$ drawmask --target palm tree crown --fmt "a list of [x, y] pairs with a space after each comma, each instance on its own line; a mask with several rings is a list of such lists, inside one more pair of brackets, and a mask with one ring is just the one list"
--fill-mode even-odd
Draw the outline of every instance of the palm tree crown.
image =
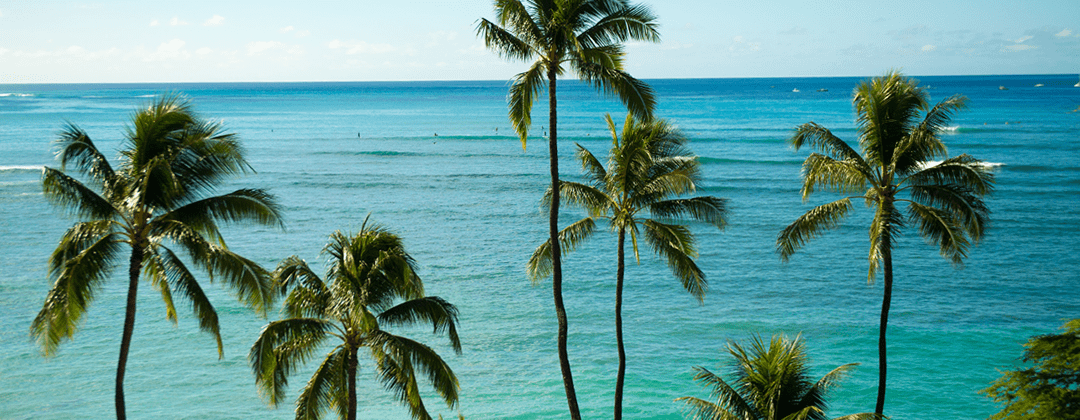
[[[560, 234], [562, 252], [570, 252], [595, 232], [595, 219], [606, 219], [618, 238], [615, 318], [619, 358], [619, 367], [616, 384], [614, 418], [620, 420], [626, 361], [622, 330], [622, 298], [624, 274], [624, 248], [626, 233], [630, 234], [635, 260], [639, 262], [638, 235], [643, 234], [646, 241], [656, 253], [667, 260], [668, 265], [687, 291], [702, 301], [707, 288], [705, 275], [692, 259], [697, 256], [693, 235], [687, 227], [646, 217], [650, 215], [659, 219], [688, 218], [705, 222], [722, 229], [726, 223], [725, 200], [709, 196], [682, 198], [676, 197], [694, 191], [699, 175], [699, 163], [686, 146], [687, 140], [680, 132], [663, 120], [636, 121], [631, 114], [626, 117], [621, 136], [609, 114], [606, 118], [612, 137], [612, 145], [606, 169], [588, 149], [578, 145], [578, 156], [589, 183], [563, 181], [559, 184], [568, 202], [586, 209], [590, 215], [566, 228]], [[530, 274], [535, 281], [551, 274], [552, 247], [550, 240], [537, 248], [528, 264]], [[550, 202], [551, 190], [546, 196]]]
[[388, 326], [410, 326], [419, 322], [432, 323], [435, 333], [447, 333], [455, 352], [460, 353], [461, 349], [456, 329], [457, 311], [455, 306], [438, 297], [425, 296], [422, 281], [415, 271], [413, 258], [405, 252], [401, 239], [381, 226], [369, 225], [366, 219], [358, 234], [350, 235], [335, 231], [323, 251], [329, 258], [325, 276], [329, 284], [319, 278], [304, 261], [294, 256], [283, 261], [273, 273], [283, 292], [289, 291], [284, 308], [287, 318], [267, 324], [250, 351], [249, 358], [258, 384], [274, 406], [284, 399], [288, 375], [302, 365], [328, 340], [341, 341], [326, 356], [296, 401], [296, 419], [318, 419], [327, 408], [333, 408], [341, 419], [355, 419], [357, 410], [355, 377], [358, 366], [357, 353], [362, 348], [368, 349], [380, 381], [406, 405], [415, 419], [431, 419], [422, 402], [416, 376], [422, 373], [449, 406], [454, 407], [458, 398], [458, 380], [450, 368], [434, 350], [421, 343], [383, 330]]
[[802, 196], [804, 201], [817, 189], [858, 194], [813, 208], [782, 230], [777, 239], [777, 250], [785, 261], [810, 239], [835, 226], [852, 208], [851, 199], [862, 199], [874, 212], [869, 231], [870, 242], [868, 279], [872, 281], [880, 267], [884, 276], [884, 293], [879, 342], [879, 392], [876, 413], [882, 414], [885, 385], [885, 334], [892, 287], [892, 250], [894, 241], [904, 226], [916, 225], [921, 236], [938, 246], [942, 256], [959, 265], [971, 246], [983, 237], [989, 219], [989, 211], [982, 198], [993, 190], [993, 175], [981, 161], [965, 154], [949, 158], [944, 143], [937, 134], [949, 123], [952, 114], [964, 106], [967, 99], [959, 95], [948, 98], [931, 107], [925, 90], [914, 81], [894, 72], [859, 84], [854, 95], [860, 153], [825, 128], [812, 122], [799, 126], [791, 140], [795, 150], [807, 145], [815, 150], [804, 162]]
[[[225, 133], [221, 124], [197, 119], [185, 98], [170, 94], [134, 114], [122, 148], [120, 166], [114, 169], [84, 131], [70, 123], [61, 133], [58, 142], [61, 170], [46, 167], [43, 171], [43, 194], [56, 205], [70, 211], [81, 220], [66, 232], [49, 260], [49, 272], [54, 284], [30, 329], [47, 356], [55, 353], [61, 341], [74, 335], [82, 316], [114, 268], [122, 264], [122, 251], [130, 247], [128, 300], [116, 382], [117, 418], [125, 418], [122, 381], [135, 317], [135, 298], [140, 274], [145, 275], [164, 300], [167, 318], [176, 323], [175, 293], [189, 302], [202, 330], [212, 333], [221, 356], [223, 350], [217, 315], [190, 268], [173, 249], [183, 250], [194, 264], [234, 289], [241, 300], [264, 314], [275, 298], [268, 273], [255, 263], [230, 251], [219, 233], [218, 222], [250, 221], [268, 225], [280, 225], [280, 217], [272, 196], [261, 189], [241, 189], [220, 196], [208, 196], [225, 178], [250, 169], [243, 157], [243, 150], [235, 134]], [[83, 182], [63, 171], [70, 165], [84, 177]]]
[[515, 76], [509, 95], [509, 117], [524, 146], [531, 121], [531, 108], [546, 83], [554, 85], [556, 76], [564, 74], [567, 65], [579, 78], [606, 93], [618, 96], [632, 113], [642, 119], [649, 119], [655, 106], [655, 95], [648, 85], [632, 77], [621, 69], [625, 52], [622, 43], [630, 40], [659, 41], [655, 18], [645, 6], [631, 4], [624, 0], [530, 0], [525, 3], [519, 0], [495, 0], [496, 24], [483, 18], [478, 22], [477, 31], [488, 47], [507, 59], [523, 61], [535, 60], [528, 70]]
[[[695, 367], [696, 374], [694, 379], [711, 388], [711, 401], [694, 397], [683, 397], [676, 400], [684, 402], [695, 419], [708, 420], [824, 420], [828, 418], [825, 414], [828, 406], [826, 399], [828, 393], [848, 371], [858, 364], [845, 364], [834, 369], [816, 381], [811, 381], [804, 346], [798, 335], [791, 341], [782, 336], [774, 336], [767, 346], [759, 336], [753, 336], [749, 351], [734, 342], [728, 343], [727, 350], [734, 360], [730, 377], [727, 381], [703, 367]], [[867, 420], [881, 418], [873, 413], [861, 413], [840, 417], [835, 420]]]

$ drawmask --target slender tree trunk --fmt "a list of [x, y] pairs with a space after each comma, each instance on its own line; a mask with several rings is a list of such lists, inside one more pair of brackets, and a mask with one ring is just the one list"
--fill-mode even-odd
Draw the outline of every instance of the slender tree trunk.
[[355, 420], [357, 412], [356, 387], [356, 370], [358, 362], [357, 357], [357, 349], [349, 347], [346, 364], [348, 385], [348, 397], [347, 420]]
[[138, 280], [144, 255], [141, 241], [135, 239], [130, 259], [129, 274], [129, 284], [123, 330], [115, 383], [115, 407], [118, 420], [126, 420], [126, 414], [123, 385], [130, 345], [133, 333], [136, 312]]
[[620, 228], [618, 238], [618, 246], [617, 250], [618, 256], [615, 315], [616, 331], [619, 363], [615, 393], [614, 420], [621, 420], [622, 412], [622, 402], [626, 364], [626, 356], [624, 347], [622, 327], [622, 317], [621, 313], [622, 307], [625, 263], [624, 252], [625, 228]]
[[549, 223], [552, 259], [552, 283], [554, 300], [558, 323], [558, 350], [562, 375], [570, 413], [572, 420], [580, 420], [581, 416], [577, 401], [567, 349], [568, 333], [568, 322], [562, 295], [561, 247], [558, 238], [558, 213], [560, 200], [558, 162], [557, 137], [556, 90], [556, 68], [555, 64], [549, 64], [548, 72], [549, 118], [550, 131], [549, 146], [552, 198], [551, 202]]
[[875, 413], [881, 417], [885, 401], [886, 383], [887, 359], [886, 350], [886, 331], [891, 300], [892, 287], [893, 277], [891, 255], [891, 235], [885, 235], [882, 241], [882, 256], [883, 262], [884, 284], [883, 300], [880, 321], [879, 344], [879, 382]]

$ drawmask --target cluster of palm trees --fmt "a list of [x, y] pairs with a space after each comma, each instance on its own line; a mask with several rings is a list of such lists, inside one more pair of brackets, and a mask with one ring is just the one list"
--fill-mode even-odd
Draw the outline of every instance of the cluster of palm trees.
[[[593, 234], [596, 218], [606, 219], [618, 238], [615, 311], [619, 361], [613, 418], [620, 420], [626, 357], [623, 344], [621, 315], [625, 235], [630, 231], [636, 258], [639, 227], [655, 251], [664, 257], [687, 291], [702, 299], [705, 291], [704, 275], [694, 263], [693, 237], [686, 227], [637, 217], [643, 210], [660, 219], [695, 219], [723, 228], [726, 216], [724, 200], [712, 197], [667, 200], [694, 190], [695, 161], [683, 147], [664, 121], [654, 119], [655, 97], [650, 87], [623, 71], [624, 41], [659, 41], [654, 17], [647, 7], [620, 0], [495, 0], [496, 23], [481, 18], [476, 30], [489, 48], [508, 60], [533, 61], [529, 69], [515, 76], [508, 94], [509, 118], [525, 146], [531, 121], [531, 107], [546, 83], [549, 106], [549, 149], [551, 186], [543, 199], [550, 209], [549, 239], [536, 250], [528, 263], [532, 280], [551, 276], [558, 328], [557, 347], [571, 420], [581, 419], [567, 352], [567, 318], [562, 296], [562, 255]], [[893, 283], [892, 252], [894, 239], [906, 224], [918, 225], [919, 233], [955, 264], [961, 263], [971, 245], [982, 239], [990, 212], [981, 198], [993, 190], [993, 176], [982, 162], [965, 154], [950, 158], [938, 134], [967, 99], [956, 95], [931, 107], [924, 89], [895, 71], [861, 84], [854, 95], [860, 151], [813, 122], [799, 126], [790, 142], [796, 150], [808, 146], [817, 150], [804, 161], [802, 194], [805, 201], [815, 190], [860, 194], [813, 208], [779, 233], [776, 246], [783, 262], [810, 239], [835, 226], [852, 209], [851, 198], [862, 198], [875, 214], [870, 226], [870, 282], [880, 267], [885, 280], [879, 339], [879, 387], [874, 415], [882, 417], [886, 384], [886, 330]], [[557, 135], [557, 76], [563, 74], [567, 65], [583, 81], [619, 98], [629, 110], [621, 141], [610, 116], [606, 117], [614, 140], [607, 168], [579, 144], [578, 156], [590, 185], [559, 181]], [[558, 214], [563, 194], [567, 203], [585, 208], [589, 216], [559, 231]]]
[[[167, 95], [134, 114], [121, 152], [121, 166], [114, 168], [84, 131], [69, 123], [57, 140], [61, 169], [44, 168], [43, 187], [46, 198], [81, 219], [64, 234], [48, 262], [53, 285], [30, 329], [47, 356], [55, 353], [61, 341], [73, 337], [80, 320], [113, 269], [123, 264], [124, 252], [129, 252], [127, 304], [115, 385], [115, 408], [118, 420], [126, 418], [123, 382], [135, 319], [139, 279], [144, 276], [165, 302], [167, 318], [176, 322], [175, 296], [188, 301], [202, 329], [213, 335], [220, 356], [223, 352], [217, 313], [188, 265], [173, 249], [184, 252], [192, 264], [233, 289], [240, 300], [265, 316], [279, 295], [287, 294], [284, 309], [288, 318], [267, 324], [248, 355], [258, 384], [274, 406], [284, 397], [288, 377], [331, 337], [342, 341], [328, 353], [297, 400], [296, 419], [318, 419], [324, 410], [333, 409], [343, 419], [355, 419], [357, 409], [355, 388], [358, 350], [369, 349], [382, 385], [396, 394], [416, 419], [430, 419], [420, 397], [416, 375], [424, 375], [451, 408], [457, 403], [459, 384], [452, 370], [434, 350], [420, 342], [388, 332], [385, 327], [430, 323], [437, 333], [446, 333], [455, 351], [460, 352], [456, 307], [441, 298], [426, 296], [412, 257], [404, 249], [401, 239], [384, 228], [365, 221], [357, 235], [334, 232], [324, 250], [328, 261], [324, 283], [299, 257], [286, 258], [272, 274], [254, 262], [230, 251], [219, 231], [219, 222], [247, 222], [281, 227], [281, 214], [273, 196], [261, 189], [241, 189], [222, 195], [210, 195], [227, 177], [250, 170], [236, 135], [224, 132], [222, 125], [197, 118], [188, 101], [179, 95]], [[83, 180], [64, 173], [69, 165]]]
[[[430, 419], [420, 396], [417, 374], [423, 375], [449, 407], [457, 403], [459, 384], [448, 364], [431, 347], [383, 329], [424, 323], [447, 335], [454, 350], [460, 353], [455, 306], [438, 297], [426, 296], [414, 262], [395, 234], [366, 220], [357, 234], [334, 232], [323, 251], [328, 263], [322, 279], [299, 257], [286, 258], [272, 273], [227, 248], [218, 223], [247, 222], [281, 227], [281, 213], [272, 195], [261, 189], [241, 189], [221, 195], [211, 195], [224, 179], [250, 170], [237, 137], [218, 124], [199, 119], [182, 96], [168, 94], [132, 116], [118, 167], [113, 167], [82, 129], [69, 124], [58, 137], [60, 169], [44, 168], [43, 187], [46, 198], [80, 218], [62, 237], [48, 263], [52, 287], [30, 330], [48, 356], [75, 333], [82, 316], [111, 272], [128, 256], [128, 296], [115, 385], [117, 418], [125, 418], [123, 380], [134, 323], [139, 278], [145, 278], [164, 300], [167, 318], [176, 321], [175, 296], [187, 301], [204, 331], [210, 332], [223, 352], [217, 314], [191, 269], [196, 267], [235, 290], [239, 300], [265, 315], [283, 295], [286, 318], [266, 325], [248, 356], [258, 385], [274, 406], [284, 398], [289, 376], [329, 341], [338, 343], [325, 357], [295, 402], [297, 419], [318, 419], [327, 409], [352, 420], [357, 410], [355, 382], [360, 349], [372, 357], [380, 381], [419, 419]], [[551, 185], [543, 199], [550, 210], [550, 234], [527, 263], [533, 281], [551, 276], [558, 328], [558, 355], [571, 419], [581, 419], [567, 351], [568, 321], [562, 298], [562, 256], [593, 236], [600, 220], [618, 237], [615, 314], [619, 359], [613, 418], [620, 419], [627, 358], [623, 343], [622, 312], [626, 238], [629, 234], [635, 260], [639, 261], [639, 237], [665, 261], [684, 288], [701, 302], [707, 292], [706, 274], [697, 266], [694, 236], [682, 221], [700, 221], [722, 230], [729, 216], [724, 198], [693, 196], [701, 167], [687, 146], [687, 139], [669, 123], [652, 115], [656, 100], [650, 87], [623, 71], [623, 41], [660, 39], [649, 9], [619, 0], [495, 0], [496, 23], [481, 18], [477, 30], [489, 47], [508, 59], [535, 60], [510, 86], [509, 116], [524, 146], [531, 126], [531, 107], [547, 85]], [[859, 84], [854, 96], [858, 128], [857, 149], [813, 122], [797, 127], [791, 145], [815, 149], [803, 163], [803, 200], [818, 190], [855, 194], [811, 209], [779, 233], [776, 249], [784, 262], [809, 240], [834, 227], [853, 209], [852, 199], [862, 199], [875, 213], [870, 225], [870, 281], [880, 269], [885, 279], [879, 342], [879, 386], [874, 418], [883, 416], [886, 366], [885, 334], [893, 283], [892, 249], [901, 229], [910, 225], [957, 265], [983, 236], [990, 212], [981, 198], [993, 190], [993, 174], [977, 159], [964, 155], [949, 158], [938, 133], [966, 100], [958, 95], [932, 106], [917, 82], [894, 72]], [[621, 130], [606, 116], [613, 143], [605, 164], [580, 144], [577, 153], [586, 182], [560, 181], [558, 169], [556, 83], [567, 67], [585, 81], [621, 99], [629, 111]], [[824, 418], [824, 404], [813, 403], [789, 412], [738, 401], [736, 393], [748, 398], [750, 385], [733, 387], [704, 369], [697, 378], [717, 387], [717, 404], [687, 398], [700, 418], [725, 418], [732, 413], [773, 413], [739, 418]], [[751, 360], [786, 360], [801, 368], [801, 344], [774, 339], [767, 350], [759, 339], [753, 343], [753, 358], [734, 344], [729, 350], [742, 366], [753, 366]], [[783, 383], [794, 384], [800, 398], [820, 398], [846, 366], [824, 377], [818, 393], [798, 374]], [[585, 210], [588, 216], [560, 230], [557, 214], [562, 201]], [[736, 374], [735, 382], [771, 369], [761, 363]], [[78, 177], [64, 172], [70, 165]]]

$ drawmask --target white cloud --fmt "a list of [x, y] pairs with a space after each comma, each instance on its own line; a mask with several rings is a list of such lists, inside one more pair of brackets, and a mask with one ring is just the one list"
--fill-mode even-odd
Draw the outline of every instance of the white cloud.
[[188, 25], [189, 23], [185, 21], [180, 20], [178, 17], [173, 17], [170, 22], [171, 27], [172, 26], [181, 26]]
[[204, 22], [203, 26], [220, 26], [224, 24], [225, 18], [219, 15], [215, 15]]
[[204, 47], [195, 51], [196, 54], [201, 55], [207, 55], [213, 52], [212, 51], [211, 49], [206, 47]]
[[1020, 38], [1015, 41], [1017, 43], [1024, 43], [1024, 42], [1033, 38], [1033, 36], [1027, 35]]
[[0, 11], [0, 17], [3, 17], [3, 12], [1, 8]]
[[255, 41], [247, 44], [247, 49], [248, 55], [257, 55], [269, 50], [280, 48], [284, 46], [284, 44], [280, 42], [276, 41]]
[[179, 39], [174, 39], [168, 42], [160, 44], [154, 52], [146, 56], [145, 61], [163, 61], [181, 59], [185, 59], [190, 57], [190, 53], [182, 48], [187, 44], [185, 42]]
[[756, 51], [760, 50], [761, 44], [760, 42], [750, 42], [746, 41], [744, 37], [740, 35], [733, 38], [733, 44], [729, 47], [729, 51]]
[[1070, 36], [1073, 32], [1069, 29], [1065, 29], [1053, 36], [1062, 38]]
[[280, 29], [279, 30], [280, 33], [287, 33], [294, 30], [295, 28], [292, 26], [287, 26]]
[[310, 35], [310, 31], [306, 30], [301, 30], [296, 32], [295, 37], [300, 38], [305, 37]]
[[661, 50], [672, 50], [687, 49], [692, 48], [694, 44], [683, 44], [676, 42], [672, 43], [664, 43], [658, 48]]
[[364, 53], [379, 54], [391, 52], [396, 50], [396, 48], [388, 44], [370, 44], [364, 41], [344, 42], [336, 39], [328, 43], [328, 47], [331, 49], [344, 49], [347, 54], [360, 54]]
[[154, 19], [149, 24], [150, 27], [160, 26], [160, 22], [158, 20]]
[[924, 52], [930, 52], [936, 50], [937, 47], [934, 45], [925, 45], [920, 49]]
[[1020, 44], [1015, 45], [1010, 45], [1003, 48], [1003, 51], [1010, 52], [1015, 52], [1033, 49], [1039, 48], [1037, 46]]
[[2, 56], [8, 52], [9, 52], [9, 50], [4, 48], [0, 48], [0, 56]]

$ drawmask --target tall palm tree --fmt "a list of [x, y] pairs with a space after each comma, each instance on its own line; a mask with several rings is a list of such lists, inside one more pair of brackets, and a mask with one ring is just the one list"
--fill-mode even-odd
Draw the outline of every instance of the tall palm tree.
[[949, 122], [952, 114], [965, 106], [966, 98], [957, 94], [930, 107], [925, 89], [917, 87], [917, 81], [892, 72], [864, 82], [855, 90], [853, 102], [857, 113], [858, 139], [861, 153], [823, 127], [812, 122], [799, 126], [791, 140], [795, 150], [807, 145], [817, 151], [806, 158], [802, 171], [804, 182], [801, 192], [804, 202], [816, 189], [859, 194], [813, 208], [782, 230], [777, 239], [777, 250], [784, 261], [809, 240], [834, 227], [852, 208], [851, 199], [862, 199], [874, 212], [869, 231], [870, 244], [868, 281], [872, 282], [879, 268], [883, 271], [884, 289], [879, 332], [879, 386], [875, 412], [882, 414], [886, 385], [886, 331], [893, 284], [892, 252], [894, 240], [907, 224], [916, 225], [921, 236], [939, 247], [942, 256], [959, 266], [971, 246], [981, 240], [987, 227], [989, 211], [982, 198], [993, 190], [993, 175], [981, 161], [965, 154], [948, 158], [946, 148], [938, 134]]
[[327, 284], [314, 273], [304, 261], [295, 256], [283, 260], [273, 274], [283, 293], [289, 289], [284, 308], [288, 318], [266, 325], [250, 351], [249, 357], [257, 383], [275, 407], [284, 397], [289, 374], [304, 364], [323, 343], [332, 338], [341, 342], [328, 353], [296, 400], [296, 419], [317, 420], [327, 408], [333, 408], [341, 419], [355, 420], [357, 411], [356, 378], [359, 350], [365, 347], [369, 351], [380, 381], [406, 405], [415, 419], [431, 419], [421, 400], [416, 375], [422, 373], [451, 408], [457, 403], [459, 383], [451, 369], [433, 349], [419, 342], [383, 330], [388, 326], [409, 326], [421, 322], [431, 322], [436, 333], [446, 332], [455, 351], [460, 354], [461, 349], [456, 329], [457, 311], [455, 306], [438, 297], [425, 296], [422, 281], [415, 271], [413, 258], [405, 251], [401, 239], [381, 226], [370, 225], [366, 219], [357, 235], [334, 232], [323, 251], [330, 256], [326, 272]]
[[557, 137], [557, 76], [565, 73], [567, 65], [582, 80], [609, 94], [617, 95], [632, 113], [642, 119], [649, 119], [656, 104], [652, 88], [623, 71], [624, 48], [621, 44], [628, 40], [659, 41], [653, 14], [646, 7], [632, 4], [624, 0], [528, 0], [526, 4], [519, 0], [494, 0], [497, 24], [482, 18], [476, 30], [488, 47], [507, 59], [533, 62], [529, 69], [515, 76], [508, 98], [510, 119], [524, 146], [531, 123], [531, 108], [546, 83], [549, 102], [548, 141], [552, 195], [549, 219], [549, 238], [556, 250], [552, 265], [552, 284], [558, 327], [557, 337], [560, 366], [572, 420], [581, 419], [566, 348], [568, 325], [562, 294], [561, 254], [558, 250], [559, 179]]
[[[188, 265], [173, 250], [173, 246], [187, 253], [192, 263], [233, 288], [240, 300], [264, 314], [276, 297], [267, 272], [254, 262], [229, 251], [219, 231], [217, 223], [247, 221], [268, 225], [281, 225], [280, 215], [271, 195], [261, 189], [241, 189], [219, 196], [208, 195], [227, 177], [250, 170], [236, 134], [224, 132], [222, 125], [197, 118], [187, 100], [174, 94], [161, 98], [134, 114], [121, 151], [121, 165], [114, 169], [84, 131], [69, 123], [57, 139], [61, 169], [43, 168], [43, 194], [57, 206], [69, 210], [81, 220], [64, 234], [49, 261], [49, 276], [55, 282], [30, 330], [47, 355], [55, 354], [62, 339], [70, 338], [78, 327], [80, 319], [114, 268], [122, 263], [123, 252], [130, 247], [127, 301], [115, 386], [115, 405], [118, 419], [125, 419], [123, 380], [135, 320], [137, 291], [140, 275], [145, 275], [164, 300], [167, 318], [176, 323], [174, 293], [190, 302], [201, 329], [214, 335], [220, 357], [223, 351], [217, 314]], [[69, 164], [85, 178], [83, 182], [64, 172]]]
[[[561, 250], [568, 253], [594, 233], [597, 219], [605, 219], [618, 236], [615, 314], [619, 364], [615, 394], [614, 419], [621, 419], [623, 389], [626, 363], [622, 327], [622, 306], [625, 264], [624, 259], [625, 238], [629, 232], [635, 259], [640, 263], [638, 244], [639, 233], [644, 234], [645, 240], [658, 255], [667, 259], [668, 265], [687, 291], [702, 301], [708, 285], [704, 274], [692, 259], [697, 256], [693, 235], [686, 226], [664, 222], [647, 216], [663, 219], [689, 217], [722, 229], [726, 223], [725, 200], [711, 196], [675, 198], [693, 191], [699, 178], [699, 163], [686, 147], [687, 140], [680, 132], [663, 120], [641, 122], [628, 115], [620, 135], [609, 114], [606, 120], [613, 139], [606, 169], [588, 149], [578, 145], [578, 157], [588, 180], [587, 184], [565, 181], [559, 184], [569, 204], [584, 207], [590, 215], [560, 231]], [[548, 241], [536, 248], [528, 265], [531, 277], [536, 281], [552, 274], [552, 243]], [[553, 195], [550, 189], [545, 197], [549, 199]]]
[[[774, 336], [767, 347], [760, 337], [754, 335], [749, 351], [733, 342], [728, 344], [727, 351], [735, 360], [729, 382], [705, 368], [695, 367], [696, 374], [694, 380], [712, 388], [710, 398], [717, 402], [692, 397], [682, 397], [675, 400], [684, 402], [695, 419], [706, 420], [825, 420], [827, 407], [826, 396], [844, 375], [857, 364], [847, 364], [837, 367], [821, 378], [812, 382], [807, 367], [808, 361], [799, 335], [793, 341], [781, 336]], [[834, 420], [862, 420], [881, 419], [880, 415], [869, 413], [861, 413], [840, 417]]]

